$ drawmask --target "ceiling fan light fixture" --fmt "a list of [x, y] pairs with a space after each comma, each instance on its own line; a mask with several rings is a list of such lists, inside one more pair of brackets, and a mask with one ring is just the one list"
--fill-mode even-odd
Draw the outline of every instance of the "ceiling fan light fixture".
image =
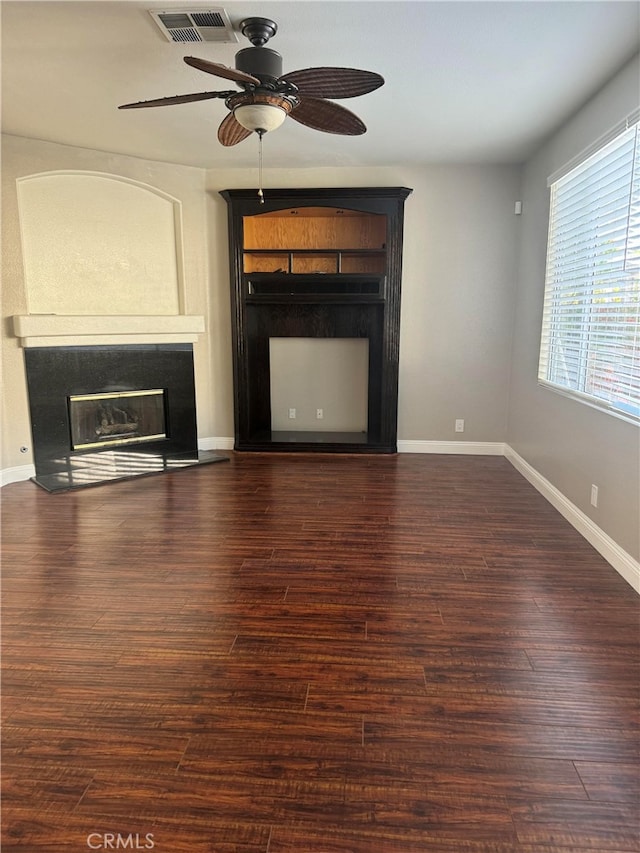
[[247, 104], [236, 107], [233, 114], [240, 125], [253, 132], [265, 133], [276, 129], [282, 125], [287, 115], [287, 111], [279, 106], [271, 104]]
[[247, 130], [262, 134], [278, 128], [298, 102], [294, 97], [268, 92], [255, 91], [236, 94], [226, 100], [226, 105], [233, 113], [234, 117], [238, 123]]

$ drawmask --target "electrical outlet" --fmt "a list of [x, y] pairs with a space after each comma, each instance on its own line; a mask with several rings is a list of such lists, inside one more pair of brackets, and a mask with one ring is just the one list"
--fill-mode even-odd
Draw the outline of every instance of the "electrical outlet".
[[324, 415], [323, 410], [322, 408], [317, 408], [316, 411], [316, 418], [319, 419], [323, 419]]
[[294, 408], [289, 408], [288, 413], [289, 420], [290, 419], [295, 419], [296, 417], [296, 409]]
[[455, 432], [459, 432], [460, 433], [464, 432], [464, 419], [456, 419], [455, 424]]
[[591, 486], [591, 491], [590, 502], [593, 507], [598, 507], [598, 494], [599, 490], [597, 485], [593, 484]]

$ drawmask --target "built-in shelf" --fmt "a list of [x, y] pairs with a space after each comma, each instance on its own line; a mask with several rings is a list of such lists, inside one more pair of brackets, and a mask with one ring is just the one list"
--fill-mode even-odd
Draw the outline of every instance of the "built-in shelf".
[[384, 214], [324, 205], [305, 205], [280, 209], [245, 218], [243, 241], [243, 272], [248, 273], [265, 272], [297, 274], [317, 273], [321, 274], [384, 273], [386, 265], [387, 222]]
[[[367, 452], [396, 452], [400, 292], [404, 203], [411, 190], [404, 188], [270, 189], [260, 205], [254, 190], [225, 190], [221, 194], [228, 203], [234, 357], [235, 450], [277, 450]], [[367, 404], [367, 428], [365, 432], [295, 431], [272, 430], [269, 339], [280, 337], [307, 338], [368, 338], [369, 345]]]
[[379, 250], [337, 250], [321, 248], [317, 250], [305, 249], [283, 251], [278, 249], [243, 251], [243, 268], [245, 273], [320, 274], [333, 274], [384, 273], [386, 262], [386, 252]]

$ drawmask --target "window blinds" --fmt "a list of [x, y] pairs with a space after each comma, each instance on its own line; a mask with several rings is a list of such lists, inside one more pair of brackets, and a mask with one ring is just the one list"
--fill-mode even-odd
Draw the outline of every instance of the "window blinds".
[[539, 382], [640, 423], [640, 141], [637, 121], [551, 184], [551, 204], [539, 375]]

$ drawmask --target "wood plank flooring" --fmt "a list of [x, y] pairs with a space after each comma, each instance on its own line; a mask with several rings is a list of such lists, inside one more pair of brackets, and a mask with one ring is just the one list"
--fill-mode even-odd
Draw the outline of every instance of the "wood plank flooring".
[[638, 702], [639, 668], [638, 598], [632, 589], [502, 457], [230, 453], [232, 462], [51, 496], [30, 482], [3, 488], [3, 852], [141, 849], [170, 853], [638, 853], [640, 846]]

